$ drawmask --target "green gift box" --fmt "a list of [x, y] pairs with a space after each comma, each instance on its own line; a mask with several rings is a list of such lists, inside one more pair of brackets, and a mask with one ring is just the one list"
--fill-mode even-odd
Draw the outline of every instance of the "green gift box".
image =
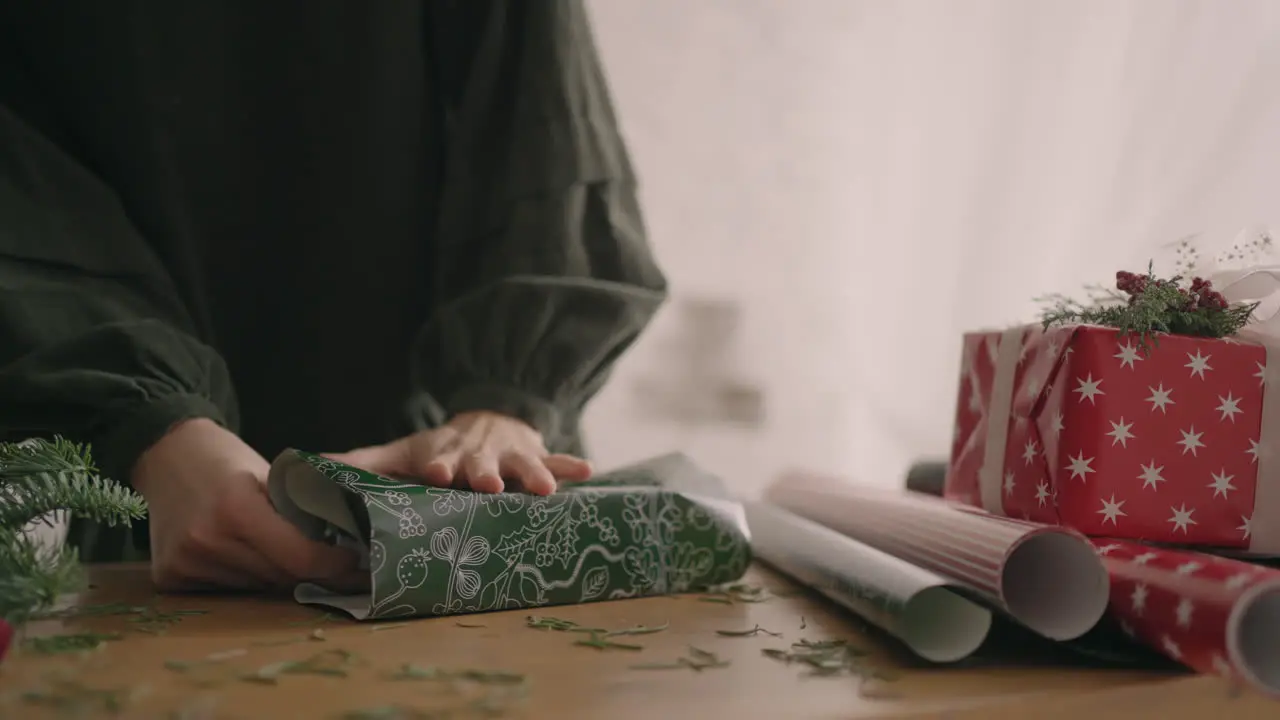
[[313, 539], [350, 547], [361, 553], [371, 578], [369, 594], [341, 595], [309, 583], [294, 590], [297, 601], [340, 609], [358, 620], [447, 615], [557, 605], [675, 593], [738, 580], [751, 560], [745, 512], [718, 481], [680, 454], [662, 456], [604, 474], [589, 482], [563, 485], [555, 494], [543, 497], [514, 493], [486, 494], [428, 487], [381, 476], [304, 451], [287, 450], [272, 463], [267, 488], [277, 511]]

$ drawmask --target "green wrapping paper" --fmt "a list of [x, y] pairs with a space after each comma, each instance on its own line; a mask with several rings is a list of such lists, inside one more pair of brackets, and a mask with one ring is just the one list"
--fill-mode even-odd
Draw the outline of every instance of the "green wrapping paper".
[[343, 596], [308, 583], [294, 590], [297, 601], [340, 609], [358, 620], [447, 615], [568, 604], [673, 593], [738, 580], [750, 562], [749, 536], [742, 506], [730, 498], [720, 482], [680, 455], [663, 456], [601, 475], [589, 482], [564, 485], [547, 498], [515, 493], [489, 494], [429, 487], [386, 478], [305, 451], [287, 450], [274, 461], [267, 487], [276, 510], [311, 538], [353, 548], [361, 554], [371, 577], [371, 593]]

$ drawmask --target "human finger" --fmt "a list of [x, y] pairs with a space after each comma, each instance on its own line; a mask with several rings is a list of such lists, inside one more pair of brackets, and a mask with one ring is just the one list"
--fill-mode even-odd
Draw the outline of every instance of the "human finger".
[[424, 462], [419, 464], [419, 469], [410, 473], [411, 477], [425, 481], [428, 485], [445, 488], [452, 487], [457, 479], [462, 468], [462, 456], [460, 452], [452, 451], [432, 456]]
[[238, 535], [248, 546], [285, 572], [290, 580], [317, 580], [341, 576], [356, 569], [359, 561], [355, 552], [311, 540], [276, 513], [269, 503], [255, 500], [243, 503], [239, 514]]
[[359, 448], [343, 453], [326, 453], [322, 455], [326, 458], [381, 475], [392, 475], [405, 474], [409, 469], [409, 456], [407, 444], [398, 441], [389, 444]]
[[527, 453], [515, 452], [509, 452], [503, 456], [501, 469], [503, 476], [517, 479], [521, 488], [526, 492], [537, 495], [548, 495], [554, 492], [556, 488], [556, 479], [540, 458]]
[[591, 477], [593, 469], [588, 461], [572, 455], [564, 454], [551, 454], [541, 459], [543, 464], [558, 480], [567, 481], [585, 481]]
[[296, 584], [294, 578], [290, 577], [289, 573], [256, 550], [250, 543], [240, 538], [233, 538], [218, 550], [218, 557], [213, 558], [218, 564], [238, 570], [260, 581], [264, 586], [276, 588], [291, 588]]
[[462, 469], [466, 479], [467, 486], [475, 492], [490, 493], [497, 493], [502, 492], [505, 486], [501, 475], [498, 461], [496, 457], [489, 453], [480, 452], [469, 454], [463, 458]]

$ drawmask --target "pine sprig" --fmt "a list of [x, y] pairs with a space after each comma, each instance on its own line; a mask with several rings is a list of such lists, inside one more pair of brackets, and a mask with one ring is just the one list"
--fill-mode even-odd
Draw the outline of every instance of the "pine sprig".
[[17, 443], [0, 443], [0, 617], [12, 623], [22, 622], [32, 614], [53, 604], [61, 594], [75, 589], [80, 581], [78, 559], [73, 549], [67, 548], [53, 550], [42, 547], [23, 532], [30, 523], [55, 511], [65, 511], [73, 516], [111, 524], [129, 523], [146, 515], [144, 500], [134, 492], [99, 476], [87, 447], [55, 436], [52, 440], [32, 439]]
[[1117, 273], [1116, 290], [1093, 296], [1091, 303], [1083, 303], [1064, 296], [1052, 296], [1043, 300], [1051, 305], [1041, 314], [1044, 328], [1066, 324], [1090, 324], [1116, 328], [1123, 335], [1136, 335], [1145, 351], [1149, 340], [1156, 343], [1160, 334], [1170, 334], [1209, 338], [1224, 338], [1235, 334], [1252, 321], [1258, 303], [1229, 304], [1207, 279], [1195, 278], [1187, 285], [1181, 276], [1168, 279], [1157, 278], [1149, 265], [1147, 273], [1142, 275], [1121, 271]]

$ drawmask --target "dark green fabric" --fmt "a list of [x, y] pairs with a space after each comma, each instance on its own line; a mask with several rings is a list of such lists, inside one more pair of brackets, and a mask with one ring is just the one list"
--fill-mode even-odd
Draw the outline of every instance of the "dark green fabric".
[[[137, 456], [178, 420], [207, 416], [235, 430], [268, 458], [289, 446], [336, 450], [382, 442], [468, 409], [513, 413], [540, 428], [553, 450], [581, 451], [580, 417], [616, 358], [635, 340], [665, 297], [665, 280], [651, 257], [636, 199], [635, 179], [617, 124], [581, 0], [489, 0], [361, 3], [332, 0], [197, 3], [0, 0], [0, 433], [6, 439], [57, 433], [90, 443], [104, 471], [123, 481]], [[124, 535], [80, 527], [91, 560], [122, 558]]]

